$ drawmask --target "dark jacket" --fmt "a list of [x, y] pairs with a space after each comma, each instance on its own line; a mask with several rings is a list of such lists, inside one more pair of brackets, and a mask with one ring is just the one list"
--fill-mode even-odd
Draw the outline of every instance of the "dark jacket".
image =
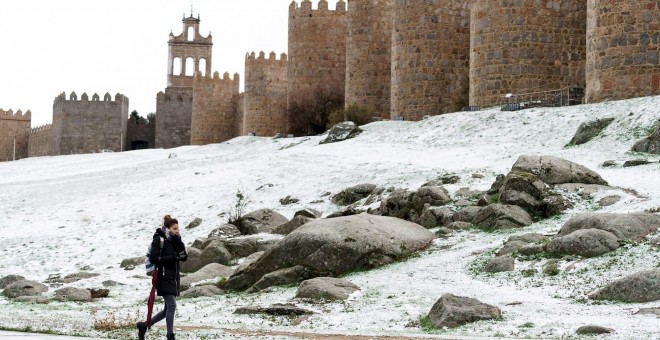
[[[171, 295], [178, 296], [180, 289], [180, 275], [178, 254], [185, 251], [185, 246], [180, 237], [172, 235], [167, 239], [165, 233], [159, 228], [155, 232], [151, 246], [149, 261], [157, 266], [158, 273], [157, 296]], [[163, 246], [161, 250], [161, 237], [164, 239]], [[184, 257], [181, 261], [185, 261]]]

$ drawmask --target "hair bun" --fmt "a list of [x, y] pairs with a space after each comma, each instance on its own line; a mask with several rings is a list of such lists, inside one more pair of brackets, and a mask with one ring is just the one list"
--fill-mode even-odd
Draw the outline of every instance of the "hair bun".
[[170, 220], [171, 218], [172, 217], [168, 214], [164, 216], [164, 220], [167, 221], [165, 220]]

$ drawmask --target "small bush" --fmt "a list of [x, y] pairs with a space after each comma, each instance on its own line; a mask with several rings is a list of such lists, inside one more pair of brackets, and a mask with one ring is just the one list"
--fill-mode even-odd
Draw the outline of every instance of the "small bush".
[[237, 190], [235, 197], [235, 201], [233, 206], [229, 210], [226, 214], [227, 214], [227, 223], [237, 226], [243, 216], [247, 210], [247, 206], [248, 206], [250, 202], [247, 196], [241, 190]]
[[348, 105], [349, 106], [335, 110], [329, 115], [327, 128], [329, 129], [335, 125], [346, 121], [350, 121], [354, 122], [358, 126], [363, 125], [372, 122], [375, 112], [374, 110], [355, 104]]

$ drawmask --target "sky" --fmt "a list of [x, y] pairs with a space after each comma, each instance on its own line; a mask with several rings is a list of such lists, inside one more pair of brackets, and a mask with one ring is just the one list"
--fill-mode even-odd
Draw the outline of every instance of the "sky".
[[[76, 92], [79, 98], [85, 91], [90, 97], [96, 92], [102, 97], [107, 92], [114, 96], [117, 92], [126, 95], [130, 101], [129, 111], [137, 110], [143, 116], [156, 111], [156, 94], [167, 86], [168, 33], [181, 34], [183, 15], [190, 16], [192, 0], [0, 0], [0, 97], [0, 109], [32, 111], [32, 128], [52, 122], [52, 102], [58, 94]], [[278, 55], [287, 51], [288, 15], [289, 0], [193, 0], [193, 13], [201, 18], [200, 33], [205, 37], [210, 31], [213, 36], [213, 71], [239, 73], [244, 78], [244, 60], [246, 52], [273, 51]], [[334, 8], [336, 1], [330, 1], [330, 8]]]

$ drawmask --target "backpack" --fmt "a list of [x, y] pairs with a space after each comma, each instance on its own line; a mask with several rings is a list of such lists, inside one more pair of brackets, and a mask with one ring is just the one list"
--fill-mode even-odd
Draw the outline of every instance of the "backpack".
[[[152, 277], [156, 269], [156, 265], [150, 262], [150, 260], [151, 244], [150, 244], [147, 250], [147, 252], [145, 256], [144, 264], [145, 264], [146, 275]], [[160, 248], [161, 252], [164, 245], [164, 238], [160, 236]]]

